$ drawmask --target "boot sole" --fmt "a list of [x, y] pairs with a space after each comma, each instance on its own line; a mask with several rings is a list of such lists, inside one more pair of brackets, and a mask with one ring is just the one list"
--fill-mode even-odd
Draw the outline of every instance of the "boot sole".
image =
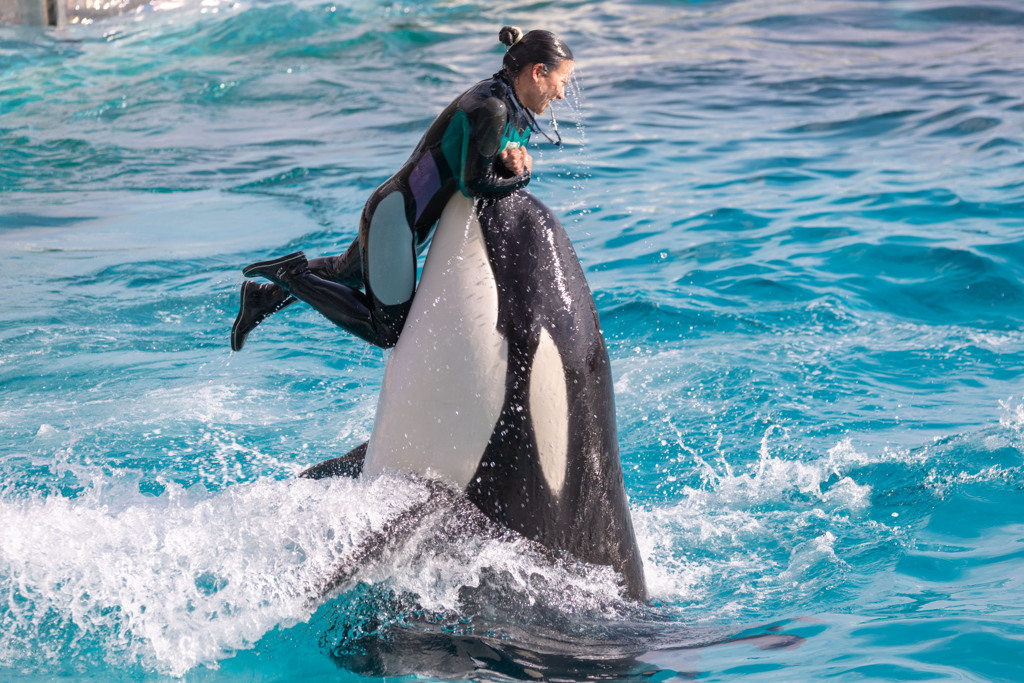
[[254, 284], [247, 281], [242, 283], [240, 293], [240, 308], [231, 330], [231, 336], [230, 338], [232, 351], [240, 351], [243, 347], [246, 339], [249, 333], [256, 325], [249, 326], [249, 329], [241, 329], [244, 327], [242, 323], [246, 317], [248, 297], [246, 291], [249, 285]]

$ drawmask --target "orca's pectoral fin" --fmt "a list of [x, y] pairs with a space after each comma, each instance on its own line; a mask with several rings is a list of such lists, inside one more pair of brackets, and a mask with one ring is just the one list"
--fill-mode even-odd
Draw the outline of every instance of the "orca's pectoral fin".
[[319, 479], [342, 476], [356, 478], [360, 476], [366, 454], [368, 442], [364, 442], [344, 456], [324, 461], [305, 470], [299, 474], [301, 478]]
[[[444, 484], [434, 480], [425, 480], [428, 491], [425, 500], [415, 504], [394, 516], [378, 530], [369, 534], [353, 551], [331, 576], [313, 588], [310, 604], [318, 602], [353, 578], [361, 568], [407, 541], [420, 526], [428, 515], [440, 508], [445, 509], [452, 507], [457, 500], [458, 494]], [[352, 452], [365, 453], [365, 444]]]

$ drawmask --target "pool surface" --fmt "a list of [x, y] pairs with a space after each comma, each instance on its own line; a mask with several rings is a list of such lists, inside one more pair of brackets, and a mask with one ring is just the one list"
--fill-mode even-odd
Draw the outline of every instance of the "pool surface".
[[[360, 681], [413, 676], [429, 680], [1024, 681], [1024, 46], [1024, 9], [1009, 0], [644, 1], [500, 3], [181, 0], [62, 29], [0, 28], [0, 680]], [[386, 355], [295, 305], [261, 324], [238, 354], [227, 345], [244, 265], [301, 248], [311, 255], [338, 253], [352, 240], [368, 193], [402, 164], [430, 121], [458, 93], [499, 68], [498, 30], [505, 23], [562, 33], [578, 57], [571, 97], [554, 108], [566, 145], [559, 151], [535, 134], [533, 191], [563, 219], [593, 289], [612, 363], [625, 482], [652, 596], [649, 606], [622, 599], [611, 571], [548, 556], [522, 538], [496, 537], [459, 511], [436, 509], [405, 541], [363, 564], [337, 595], [321, 602], [314, 588], [351, 559], [362, 541], [428, 495], [424, 485], [393, 475], [370, 481], [295, 479], [304, 467], [343, 454], [369, 437]]]

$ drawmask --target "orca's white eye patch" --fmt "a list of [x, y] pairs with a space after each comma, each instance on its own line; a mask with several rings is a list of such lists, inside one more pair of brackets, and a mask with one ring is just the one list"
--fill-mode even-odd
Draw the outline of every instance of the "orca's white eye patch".
[[568, 454], [568, 397], [563, 362], [556, 344], [546, 329], [542, 328], [538, 347], [531, 367], [529, 381], [529, 403], [530, 415], [543, 474], [550, 489], [558, 497], [565, 484]]

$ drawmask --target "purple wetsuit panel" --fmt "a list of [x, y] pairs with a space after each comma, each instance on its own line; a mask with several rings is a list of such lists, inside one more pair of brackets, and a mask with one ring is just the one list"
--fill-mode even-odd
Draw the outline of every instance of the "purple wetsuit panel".
[[440, 174], [432, 154], [426, 152], [409, 175], [409, 185], [415, 201], [416, 211], [415, 220], [418, 222], [422, 213], [432, 199], [441, 188]]

